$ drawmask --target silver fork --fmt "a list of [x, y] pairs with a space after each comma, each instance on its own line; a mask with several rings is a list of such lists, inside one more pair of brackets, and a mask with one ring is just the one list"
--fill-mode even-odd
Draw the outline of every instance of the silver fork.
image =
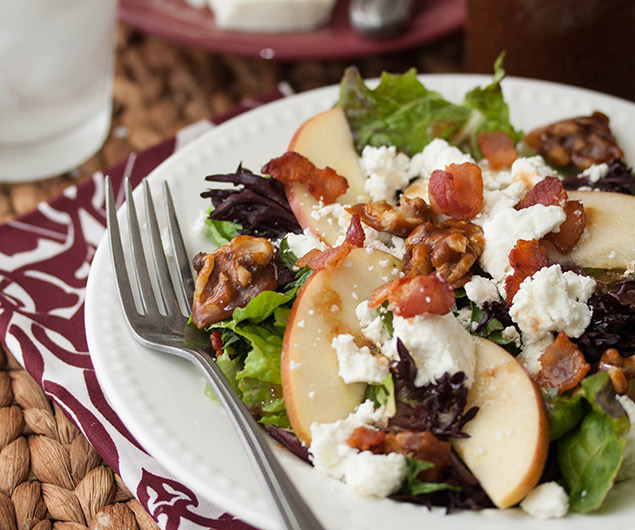
[[[205, 349], [209, 344], [197, 332], [186, 327], [187, 317], [179, 303], [179, 297], [172, 281], [161, 238], [159, 226], [149, 186], [146, 180], [143, 181], [146, 206], [146, 215], [154, 270], [150, 272], [144, 253], [142, 237], [129, 178], [125, 180], [126, 201], [136, 287], [141, 307], [137, 308], [125, 261], [112, 184], [107, 176], [107, 218], [112, 261], [122, 307], [130, 330], [135, 339], [147, 348], [181, 357], [190, 361], [204, 373], [233, 424], [257, 473], [264, 491], [277, 516], [281, 528], [299, 530], [318, 530], [323, 528], [278, 462], [258, 425]], [[164, 188], [168, 225], [179, 274], [176, 281], [190, 308], [194, 284], [168, 184], [164, 182]], [[156, 295], [150, 279], [152, 274], [156, 277], [159, 289]]]

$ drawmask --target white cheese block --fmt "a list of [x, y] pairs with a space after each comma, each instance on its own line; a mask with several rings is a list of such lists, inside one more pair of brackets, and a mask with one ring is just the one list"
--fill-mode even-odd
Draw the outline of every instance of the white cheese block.
[[210, 7], [214, 12], [216, 23], [219, 28], [236, 31], [277, 33], [282, 32], [310, 31], [328, 22], [331, 12], [337, 0], [208, 0]]

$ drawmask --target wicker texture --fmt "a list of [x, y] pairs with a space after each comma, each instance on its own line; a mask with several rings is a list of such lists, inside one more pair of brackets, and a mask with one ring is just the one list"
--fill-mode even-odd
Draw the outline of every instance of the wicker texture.
[[10, 355], [0, 348], [0, 529], [5, 530], [83, 530], [87, 529], [154, 530], [158, 527], [134, 497], [62, 412], [60, 408], [49, 400], [36, 382]]

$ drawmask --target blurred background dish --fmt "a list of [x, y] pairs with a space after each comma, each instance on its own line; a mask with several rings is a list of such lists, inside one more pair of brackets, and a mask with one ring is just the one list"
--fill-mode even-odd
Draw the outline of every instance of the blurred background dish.
[[465, 0], [430, 0], [416, 2], [410, 22], [402, 34], [390, 40], [376, 41], [362, 37], [351, 28], [348, 17], [349, 0], [340, 0], [334, 8], [330, 21], [327, 25], [312, 32], [300, 33], [242, 33], [222, 30], [217, 27], [212, 11], [207, 8], [195, 8], [180, 0], [121, 0], [119, 13], [121, 20], [142, 31], [183, 45], [215, 52], [251, 57], [282, 60], [355, 58], [405, 50], [433, 41], [462, 28], [466, 20]]

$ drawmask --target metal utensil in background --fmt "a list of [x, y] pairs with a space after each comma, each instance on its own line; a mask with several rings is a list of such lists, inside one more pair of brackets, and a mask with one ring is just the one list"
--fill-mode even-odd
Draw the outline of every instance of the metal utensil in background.
[[364, 36], [374, 39], [384, 39], [396, 36], [408, 20], [412, 10], [412, 0], [351, 0], [349, 11], [349, 19], [353, 29]]

